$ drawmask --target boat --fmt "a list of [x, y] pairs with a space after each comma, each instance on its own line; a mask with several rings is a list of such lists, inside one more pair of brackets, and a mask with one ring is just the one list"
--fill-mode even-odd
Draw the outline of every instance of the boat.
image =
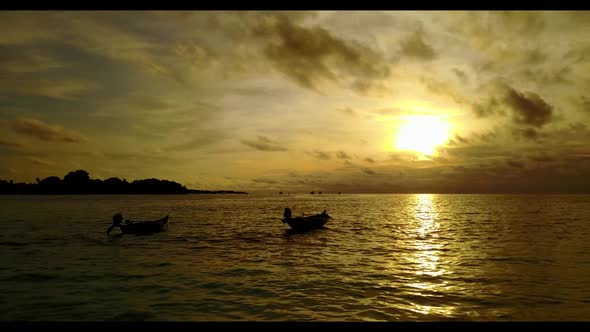
[[305, 231], [324, 228], [324, 225], [332, 218], [327, 214], [325, 210], [322, 213], [305, 217], [304, 216], [298, 217], [291, 217], [292, 214], [290, 208], [285, 208], [284, 214], [284, 218], [281, 222], [288, 224], [292, 230], [297, 231]]
[[138, 221], [126, 220], [124, 225], [122, 224], [123, 216], [119, 213], [113, 216], [113, 223], [107, 230], [107, 234], [111, 234], [110, 233], [114, 227], [119, 227], [123, 233], [128, 234], [149, 234], [161, 232], [167, 230], [169, 216], [167, 215], [159, 220], [143, 221]]

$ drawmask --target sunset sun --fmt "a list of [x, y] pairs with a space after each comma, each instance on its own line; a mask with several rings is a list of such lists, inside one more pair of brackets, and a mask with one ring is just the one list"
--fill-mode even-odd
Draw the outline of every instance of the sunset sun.
[[400, 127], [397, 135], [395, 139], [395, 147], [401, 150], [409, 150], [419, 152], [426, 155], [433, 155], [437, 146], [444, 144], [447, 140], [449, 136], [449, 124], [437, 117], [431, 116], [413, 116], [404, 118], [404, 122]]

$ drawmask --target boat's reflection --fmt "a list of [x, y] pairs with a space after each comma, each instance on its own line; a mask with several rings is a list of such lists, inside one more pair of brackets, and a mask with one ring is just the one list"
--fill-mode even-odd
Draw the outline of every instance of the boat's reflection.
[[325, 227], [315, 229], [305, 230], [301, 230], [289, 229], [285, 230], [284, 235], [287, 239], [292, 239], [290, 238], [294, 235], [311, 234], [314, 234], [318, 232], [322, 232], [328, 230], [329, 230], [329, 228], [324, 226]]

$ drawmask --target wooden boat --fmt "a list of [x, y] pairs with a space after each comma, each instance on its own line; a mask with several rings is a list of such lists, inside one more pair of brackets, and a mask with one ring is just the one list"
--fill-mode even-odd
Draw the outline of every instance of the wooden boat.
[[289, 208], [285, 208], [283, 223], [287, 223], [293, 231], [306, 231], [316, 229], [321, 229], [331, 218], [326, 212], [325, 210], [320, 214], [304, 217], [299, 217], [291, 218], [291, 211]]
[[123, 233], [128, 234], [150, 234], [160, 232], [167, 230], [169, 217], [168, 215], [159, 220], [145, 221], [138, 221], [126, 220], [124, 225], [122, 222], [122, 214], [116, 214], [113, 218], [113, 224], [107, 230], [107, 235], [111, 232], [114, 227], [119, 227]]

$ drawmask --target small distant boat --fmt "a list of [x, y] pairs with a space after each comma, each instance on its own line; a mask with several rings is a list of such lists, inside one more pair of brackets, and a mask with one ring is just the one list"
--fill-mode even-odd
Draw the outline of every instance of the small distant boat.
[[293, 231], [306, 231], [315, 229], [319, 229], [323, 228], [326, 223], [332, 218], [327, 214], [325, 210], [320, 214], [304, 217], [298, 217], [292, 218], [291, 216], [292, 214], [290, 208], [285, 208], [284, 215], [283, 223], [287, 223]]
[[106, 233], [110, 235], [110, 233], [114, 227], [119, 227], [123, 233], [128, 234], [149, 234], [161, 232], [167, 230], [169, 216], [167, 215], [161, 219], [157, 220], [147, 221], [138, 221], [126, 220], [124, 225], [122, 224], [123, 216], [119, 213], [113, 216], [113, 224], [107, 229]]

